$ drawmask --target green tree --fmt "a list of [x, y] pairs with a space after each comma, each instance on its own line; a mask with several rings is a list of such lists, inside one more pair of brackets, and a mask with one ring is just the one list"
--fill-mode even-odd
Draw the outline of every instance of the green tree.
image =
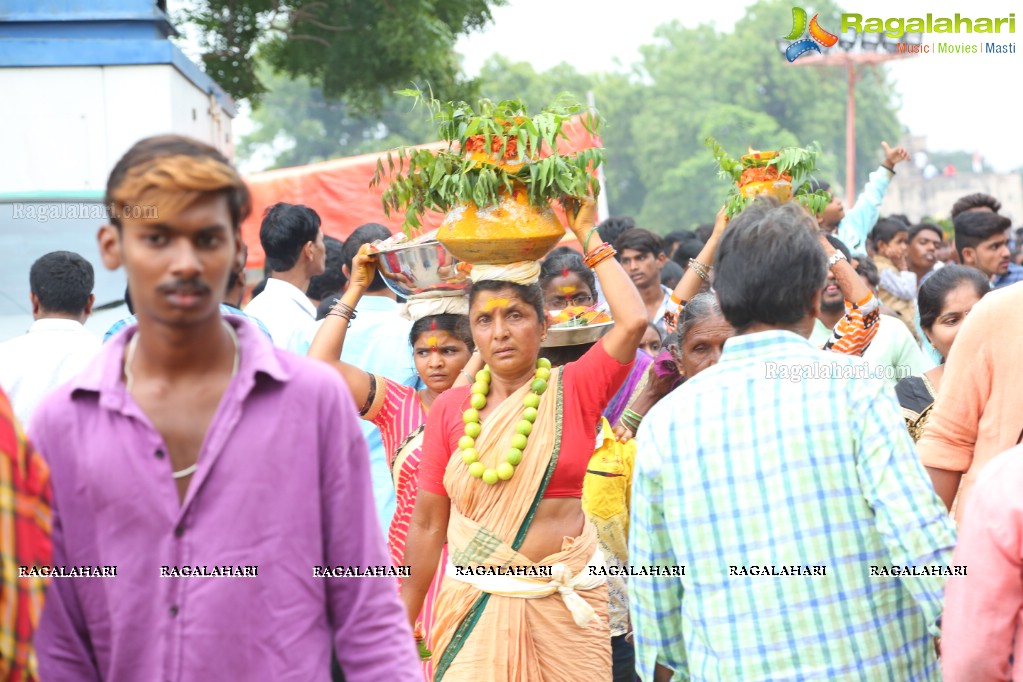
[[275, 70], [295, 78], [307, 77], [331, 99], [345, 97], [352, 107], [372, 110], [383, 106], [389, 92], [415, 81], [429, 81], [438, 95], [458, 92], [460, 67], [453, 47], [459, 35], [481, 27], [491, 20], [490, 8], [504, 4], [502, 0], [198, 0], [179, 15], [199, 31], [205, 70], [234, 97], [256, 99], [268, 90], [257, 69], [257, 61], [264, 60]]
[[421, 111], [412, 111], [413, 100], [392, 94], [376, 115], [361, 114], [342, 101], [325, 98], [321, 88], [313, 86], [307, 77], [293, 79], [280, 74], [274, 75], [265, 66], [260, 75], [269, 87], [266, 95], [252, 110], [253, 131], [241, 138], [237, 151], [241, 159], [270, 158], [266, 168], [288, 167], [394, 148], [398, 146], [432, 141], [436, 136], [433, 126]]
[[[762, 0], [748, 8], [731, 32], [719, 32], [707, 25], [687, 29], [676, 21], [660, 27], [655, 35], [657, 42], [641, 49], [639, 110], [630, 122], [634, 163], [647, 193], [639, 217], [642, 225], [660, 232], [710, 221], [728, 191], [722, 180], [708, 181], [701, 168], [713, 177], [715, 166], [703, 143], [708, 134], [718, 138], [734, 156], [749, 148], [770, 149], [773, 145], [821, 143], [823, 151], [819, 164], [821, 178], [842, 185], [839, 169], [844, 168], [846, 83], [844, 71], [813, 67], [799, 68], [784, 61], [775, 43], [791, 26], [791, 3], [786, 0]], [[900, 132], [893, 104], [893, 89], [883, 68], [863, 69], [857, 88], [857, 189], [880, 161], [880, 140], [896, 143]], [[822, 0], [817, 7], [823, 26], [838, 26], [839, 9], [829, 0]]]

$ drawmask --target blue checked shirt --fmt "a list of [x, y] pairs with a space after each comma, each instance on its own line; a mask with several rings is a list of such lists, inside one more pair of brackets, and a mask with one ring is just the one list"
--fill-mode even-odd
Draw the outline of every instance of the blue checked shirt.
[[999, 275], [995, 277], [992, 283], [992, 288], [1000, 288], [1014, 284], [1023, 280], [1023, 267], [1010, 262], [1008, 272], [1003, 275]]
[[[631, 513], [629, 552], [631, 565], [685, 565], [684, 577], [634, 576], [628, 582], [638, 670], [643, 680], [652, 680], [656, 662], [676, 670], [673, 680], [863, 680], [941, 680], [933, 645], [943, 596], [944, 576], [872, 576], [870, 567], [945, 567], [951, 560], [956, 531], [916, 455], [892, 391], [878, 379], [844, 378], [861, 360], [821, 351], [791, 332], [769, 331], [730, 338], [718, 363], [688, 381], [650, 410], [639, 429]], [[826, 567], [826, 575], [731, 575], [745, 566]], [[820, 378], [804, 378], [803, 366]]]

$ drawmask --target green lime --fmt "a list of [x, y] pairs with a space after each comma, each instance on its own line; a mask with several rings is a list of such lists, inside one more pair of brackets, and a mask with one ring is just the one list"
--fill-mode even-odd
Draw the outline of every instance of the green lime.
[[481, 410], [486, 406], [487, 402], [487, 396], [482, 394], [476, 393], [471, 394], [470, 402], [471, 406], [477, 410]]
[[532, 428], [532, 424], [525, 420], [520, 420], [516, 425], [515, 429], [516, 433], [524, 436], [528, 436], [531, 432]]
[[463, 414], [463, 422], [466, 424], [475, 423], [479, 423], [479, 414], [476, 408], [471, 408], [466, 410]]
[[475, 444], [475, 441], [473, 437], [465, 435], [460, 437], [458, 443], [458, 447], [463, 450], [467, 450], [473, 448]]
[[476, 478], [482, 477], [486, 468], [481, 462], [477, 461], [469, 465], [469, 471], [470, 475]]
[[466, 423], [464, 431], [465, 435], [474, 439], [478, 437], [480, 433], [481, 429], [481, 425], [477, 422], [470, 423]]
[[516, 448], [511, 448], [505, 455], [505, 459], [510, 465], [516, 466], [520, 463], [523, 457], [523, 452]]
[[550, 369], [552, 366], [550, 360], [546, 358], [538, 358], [536, 365], [538, 369], [539, 368]]
[[476, 394], [481, 394], [485, 396], [489, 393], [489, 383], [483, 382], [477, 380], [471, 387], [471, 393]]
[[523, 412], [522, 416], [524, 420], [531, 422], [535, 422], [538, 415], [537, 409], [533, 407], [526, 407]]
[[529, 393], [531, 394], [527, 394], [523, 401], [524, 406], [528, 408], [538, 408], [540, 404], [541, 400], [540, 396], [533, 393]]
[[535, 374], [535, 378], [540, 379], [546, 380], [550, 377], [551, 371], [549, 368], [540, 368], [536, 369]]
[[523, 450], [525, 449], [528, 441], [527, 436], [520, 433], [517, 433], [512, 436], [511, 441], [511, 447], [516, 449]]
[[545, 392], [547, 388], [547, 382], [545, 379], [541, 379], [537, 378], [532, 382], [531, 387], [532, 392], [539, 395]]
[[471, 465], [477, 462], [478, 458], [478, 452], [473, 448], [467, 448], [462, 451], [462, 458], [463, 462], [467, 465]]
[[475, 380], [481, 383], [485, 383], [489, 384], [491, 379], [491, 375], [488, 369], [485, 368], [478, 371], [475, 376]]
[[493, 469], [487, 468], [482, 475], [482, 479], [485, 483], [489, 485], [493, 485], [497, 483], [498, 479], [498, 473]]
[[502, 480], [508, 480], [512, 478], [515, 470], [513, 466], [507, 462], [503, 462], [498, 465], [496, 472], [497, 476]]

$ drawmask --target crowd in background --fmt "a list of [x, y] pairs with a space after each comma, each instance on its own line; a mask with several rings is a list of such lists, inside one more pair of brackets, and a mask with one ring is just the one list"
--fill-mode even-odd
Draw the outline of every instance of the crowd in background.
[[[1023, 608], [1022, 395], [1014, 380], [1023, 364], [1023, 227], [1015, 230], [995, 196], [971, 193], [948, 207], [953, 231], [878, 210], [905, 149], [890, 147], [853, 207], [836, 198], [816, 217], [795, 203], [760, 200], [737, 216], [661, 235], [620, 216], [595, 224], [592, 201], [568, 213], [576, 244], [551, 251], [530, 276], [475, 277], [468, 293], [430, 302], [401, 300], [378, 269], [373, 247], [393, 235], [383, 224], [364, 224], [342, 241], [327, 235], [314, 206], [276, 203], [261, 218], [267, 277], [248, 293], [239, 224], [250, 209], [246, 185], [227, 160], [201, 143], [173, 136], [141, 140], [112, 170], [105, 205], [159, 205], [157, 222], [112, 216], [98, 237], [101, 262], [127, 272], [129, 316], [97, 339], [82, 326], [93, 309], [94, 268], [84, 256], [62, 250], [42, 256], [28, 270], [34, 321], [26, 334], [0, 344], [3, 596], [0, 617], [0, 677], [11, 679], [540, 680], [796, 679], [1009, 680], [1023, 655], [1016, 633]], [[596, 310], [607, 312], [616, 324], [596, 342], [556, 344], [555, 320]], [[258, 576], [226, 580], [160, 580], [161, 566], [258, 566]], [[307, 578], [310, 569], [343, 565], [410, 567], [407, 575], [369, 579]], [[548, 577], [464, 576], [467, 565], [552, 569]], [[115, 577], [18, 571], [34, 567], [117, 567]]]

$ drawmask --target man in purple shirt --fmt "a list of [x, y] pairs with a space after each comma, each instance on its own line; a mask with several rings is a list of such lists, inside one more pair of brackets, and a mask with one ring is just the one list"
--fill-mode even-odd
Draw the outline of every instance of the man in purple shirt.
[[52, 580], [36, 640], [41, 678], [49, 682], [201, 680], [328, 681], [332, 648], [348, 681], [422, 680], [414, 643], [393, 577], [354, 578], [337, 567], [390, 567], [372, 499], [367, 451], [350, 396], [327, 366], [276, 349], [254, 326], [222, 319], [218, 307], [231, 272], [240, 262], [240, 223], [249, 211], [249, 194], [240, 176], [217, 150], [187, 138], [168, 136], [141, 140], [117, 163], [108, 182], [106, 201], [112, 218], [99, 234], [100, 253], [107, 268], [125, 267], [139, 325], [112, 340], [84, 373], [49, 397], [38, 409], [33, 424], [37, 445], [52, 469], [54, 565], [103, 576]]

